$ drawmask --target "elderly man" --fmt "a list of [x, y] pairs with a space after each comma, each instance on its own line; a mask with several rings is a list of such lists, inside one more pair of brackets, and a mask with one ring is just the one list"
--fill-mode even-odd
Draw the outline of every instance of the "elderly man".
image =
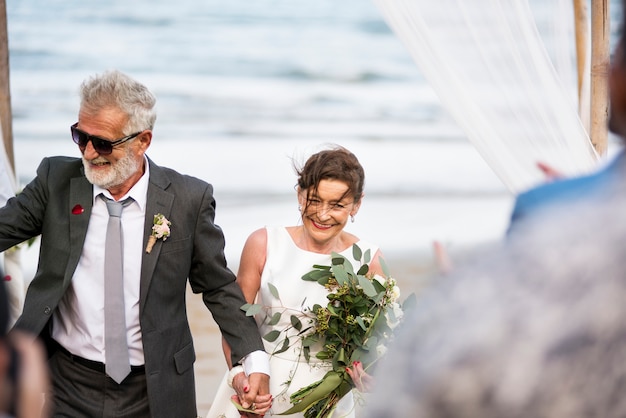
[[200, 293], [232, 349], [232, 364], [243, 363], [249, 375], [250, 388], [243, 402], [248, 407], [260, 396], [269, 396], [269, 366], [255, 322], [239, 309], [245, 301], [232, 273], [225, 264], [223, 232], [214, 224], [215, 204], [210, 184], [157, 165], [145, 155], [153, 137], [155, 98], [146, 87], [121, 72], [109, 71], [85, 81], [81, 87], [81, 101], [78, 122], [71, 126], [72, 137], [83, 158], [51, 157], [42, 161], [33, 180], [0, 211], [0, 251], [41, 233], [41, 248], [37, 272], [28, 289], [23, 313], [14, 327], [41, 336], [51, 350], [50, 367], [53, 386], [50, 398], [54, 416], [83, 417], [197, 417], [193, 366], [195, 355], [186, 313], [185, 294], [188, 281], [194, 292]]

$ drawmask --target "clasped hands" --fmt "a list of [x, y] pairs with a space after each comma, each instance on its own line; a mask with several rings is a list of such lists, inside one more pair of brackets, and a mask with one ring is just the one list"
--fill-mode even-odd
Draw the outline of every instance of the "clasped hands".
[[[240, 405], [239, 411], [242, 418], [247, 418], [255, 416], [262, 416], [272, 407], [272, 396], [269, 392], [269, 376], [262, 373], [252, 373], [247, 377], [243, 371], [233, 377], [232, 386], [236, 393], [231, 399], [238, 405]], [[371, 392], [374, 385], [374, 378], [365, 371], [361, 362], [356, 361], [352, 366], [347, 368], [346, 371], [352, 379], [357, 389], [362, 392]]]
[[232, 386], [236, 393], [231, 398], [235, 403], [241, 406], [241, 408], [238, 407], [241, 417], [246, 417], [263, 416], [270, 408], [272, 404], [272, 396], [269, 392], [269, 376], [263, 373], [252, 373], [247, 377], [243, 371], [233, 377]]

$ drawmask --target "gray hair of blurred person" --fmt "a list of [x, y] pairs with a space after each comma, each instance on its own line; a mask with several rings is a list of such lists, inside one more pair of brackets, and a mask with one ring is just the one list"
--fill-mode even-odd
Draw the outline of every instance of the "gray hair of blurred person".
[[122, 72], [115, 70], [111, 70], [85, 80], [80, 87], [81, 101], [81, 111], [96, 112], [103, 108], [114, 107], [125, 113], [128, 117], [128, 121], [123, 133], [127, 135], [148, 129], [152, 130], [156, 119], [156, 112], [155, 107], [156, 99], [146, 86], [138, 82]]

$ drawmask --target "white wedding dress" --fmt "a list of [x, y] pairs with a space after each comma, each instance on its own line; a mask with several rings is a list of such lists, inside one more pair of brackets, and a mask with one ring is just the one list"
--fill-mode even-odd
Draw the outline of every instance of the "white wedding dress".
[[[330, 255], [308, 252], [297, 247], [284, 227], [267, 227], [267, 248], [266, 261], [261, 280], [261, 285], [256, 303], [266, 306], [272, 306], [273, 312], [284, 312], [279, 323], [273, 326], [262, 323], [265, 313], [256, 318], [262, 336], [275, 329], [280, 331], [290, 326], [290, 311], [297, 315], [305, 308], [309, 308], [317, 303], [324, 307], [328, 303], [327, 290], [316, 282], [302, 281], [301, 277], [313, 269], [313, 265], [330, 265]], [[330, 368], [311, 357], [309, 364], [300, 354], [301, 348], [298, 338], [292, 337], [291, 343], [298, 342], [283, 353], [271, 355], [270, 360], [271, 371], [270, 390], [274, 397], [272, 409], [264, 416], [270, 416], [284, 412], [292, 406], [289, 400], [292, 393], [322, 378]], [[229, 399], [235, 392], [227, 384], [224, 375], [207, 418], [239, 418], [239, 414]], [[353, 394], [350, 391], [338, 404], [333, 418], [355, 417]], [[266, 351], [271, 354], [282, 345], [284, 333], [274, 343], [264, 342]], [[378, 248], [360, 240], [357, 244], [364, 253], [369, 249], [373, 258]], [[352, 258], [352, 246], [340, 253], [351, 261], [356, 271], [360, 263]], [[271, 292], [268, 283], [274, 285], [279, 293], [280, 300], [276, 299]], [[288, 416], [290, 417], [304, 417], [301, 413]], [[292, 329], [291, 336], [298, 332]], [[303, 329], [307, 327], [307, 323], [303, 322]], [[291, 379], [291, 384], [285, 383]], [[311, 352], [316, 352], [314, 347]]]

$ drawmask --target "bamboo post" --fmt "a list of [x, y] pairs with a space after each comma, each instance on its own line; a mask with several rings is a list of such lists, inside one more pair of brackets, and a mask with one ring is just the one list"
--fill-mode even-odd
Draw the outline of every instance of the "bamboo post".
[[14, 150], [13, 144], [12, 121], [12, 116], [10, 98], [9, 63], [8, 33], [7, 26], [6, 0], [0, 0], [0, 122], [4, 146], [10, 165], [11, 172], [15, 173]]
[[575, 34], [575, 36], [577, 71], [577, 83], [579, 103], [579, 108], [584, 110], [585, 106], [582, 105], [583, 96], [583, 88], [585, 75], [588, 50], [588, 40], [589, 36], [587, 0], [573, 0]]
[[609, 0], [592, 0], [591, 13], [592, 42], [591, 53], [591, 121], [590, 135], [591, 141], [598, 154], [602, 156], [606, 154], [608, 134], [608, 76], [610, 51], [609, 40], [610, 33], [609, 22]]

